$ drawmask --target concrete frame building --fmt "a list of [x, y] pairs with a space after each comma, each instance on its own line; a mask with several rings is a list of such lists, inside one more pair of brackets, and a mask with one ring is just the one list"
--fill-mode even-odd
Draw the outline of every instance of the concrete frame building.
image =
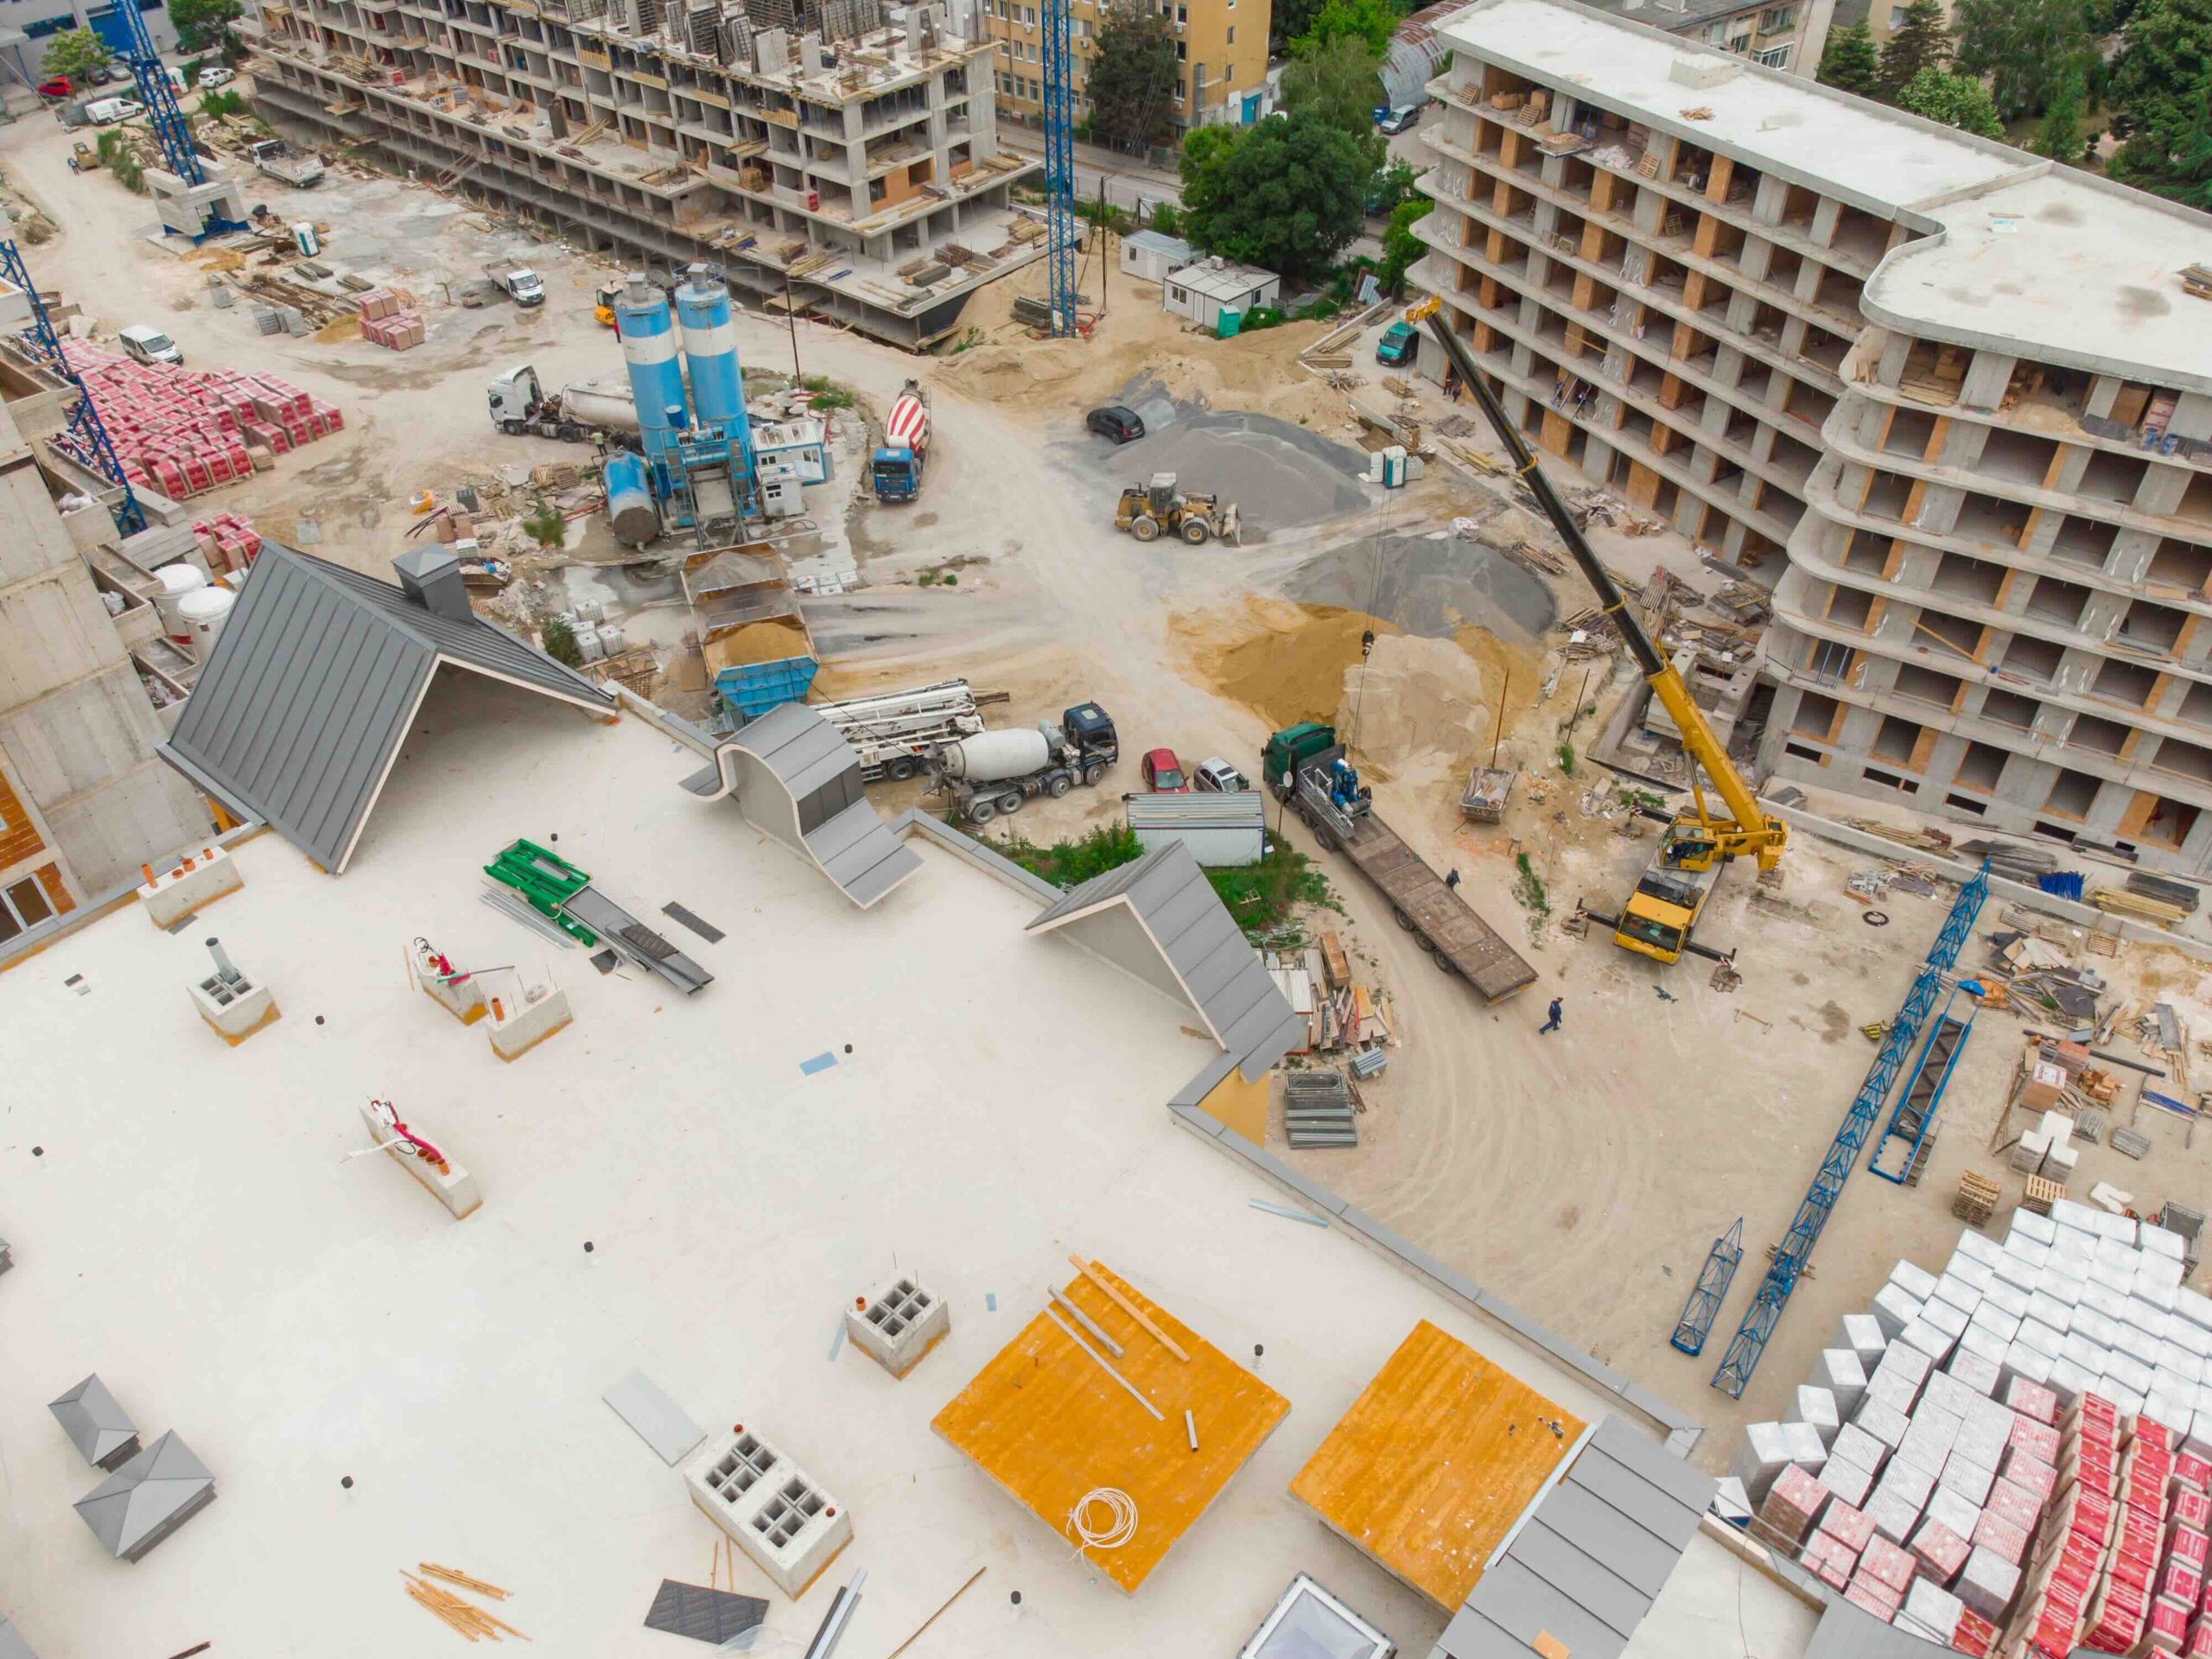
[[[1251, 124], [1267, 111], [1272, 0], [1160, 0], [1159, 10], [1172, 25], [1178, 48], [1178, 75], [1167, 112], [1177, 141], [1194, 126]], [[1034, 0], [982, 0], [982, 27], [997, 54], [993, 61], [1001, 112], [1009, 118], [1034, 126], [1042, 121], [1040, 3]], [[1072, 92], [1078, 118], [1089, 112], [1087, 79], [1098, 35], [1116, 0], [1070, 0]]]
[[1421, 183], [1435, 200], [1415, 280], [1437, 295], [1532, 438], [1775, 589], [1764, 671], [1776, 688], [1758, 755], [1769, 772], [1881, 798], [1999, 830], [2112, 847], [2150, 868], [2212, 874], [2212, 306], [2185, 290], [2182, 270], [2212, 259], [2212, 220], [2021, 153], [1554, 0], [1484, 0], [1446, 29], [1456, 59], [1433, 88], [1447, 108], [1424, 130], [1440, 162]]
[[988, 69], [992, 48], [950, 32], [941, 7], [912, 7], [892, 26], [878, 0], [845, 0], [797, 16], [790, 4], [662, 6], [654, 0], [537, 4], [529, 0], [260, 0], [242, 29], [260, 51], [255, 93], [266, 113], [332, 143], [367, 143], [391, 163], [532, 219], [584, 247], [655, 264], [716, 264], [747, 297], [819, 311], [902, 346], [924, 347], [953, 331], [969, 292], [1036, 257], [1043, 244], [1008, 193], [1039, 164], [1001, 151]]

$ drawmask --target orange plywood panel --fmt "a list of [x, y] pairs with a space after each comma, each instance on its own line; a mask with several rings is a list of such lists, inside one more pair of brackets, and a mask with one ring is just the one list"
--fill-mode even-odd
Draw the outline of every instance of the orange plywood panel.
[[[1192, 1356], [1181, 1363], [1089, 1280], [1077, 1276], [1062, 1292], [1124, 1348], [1115, 1360], [1077, 1326], [1077, 1333], [1160, 1410], [1156, 1421], [1044, 1312], [1033, 1318], [932, 1421], [935, 1430], [1064, 1539], [1069, 1512], [1086, 1492], [1098, 1487], [1119, 1488], [1135, 1502], [1139, 1527], [1128, 1544], [1090, 1553], [1095, 1567], [1125, 1592], [1135, 1592], [1288, 1413], [1289, 1402], [1108, 1269], [1091, 1265]], [[1184, 1418], [1185, 1408], [1194, 1413], [1199, 1449], [1190, 1451]]]
[[1396, 1576], [1448, 1610], [1459, 1608], [1481, 1577], [1484, 1562], [1580, 1437], [1586, 1425], [1469, 1346], [1425, 1319], [1415, 1327], [1294, 1480], [1289, 1490], [1329, 1525]]

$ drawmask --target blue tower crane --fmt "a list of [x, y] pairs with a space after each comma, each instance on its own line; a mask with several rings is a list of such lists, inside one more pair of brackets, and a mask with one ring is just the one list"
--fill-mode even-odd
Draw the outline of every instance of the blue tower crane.
[[1053, 336], [1072, 336], [1077, 327], [1072, 103], [1069, 0], [1044, 0], [1042, 10], [1042, 98], [1045, 149], [1049, 296]]
[[[126, 41], [120, 54], [130, 70], [149, 126], [155, 134], [168, 169], [190, 188], [207, 183], [207, 173], [193, 141], [188, 124], [175, 98], [166, 67], [162, 64], [135, 0], [121, 0], [117, 10], [124, 18]], [[244, 227], [240, 222], [211, 214], [205, 221], [199, 238]]]
[[75, 389], [78, 399], [59, 443], [73, 456], [121, 492], [111, 512], [118, 532], [127, 537], [148, 528], [144, 510], [137, 499], [88, 390], [67, 359], [59, 338], [45, 310], [16, 245], [11, 240], [0, 240], [0, 276], [18, 288], [29, 301], [32, 321], [17, 336], [23, 346], [52, 373]]

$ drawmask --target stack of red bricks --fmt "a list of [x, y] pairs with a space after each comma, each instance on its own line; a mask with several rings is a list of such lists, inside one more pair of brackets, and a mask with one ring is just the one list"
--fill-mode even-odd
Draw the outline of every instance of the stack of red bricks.
[[247, 519], [226, 511], [193, 523], [191, 528], [211, 570], [244, 571], [250, 568], [261, 549], [262, 538]]
[[[224, 369], [200, 371], [139, 363], [86, 340], [64, 340], [65, 358], [86, 386], [129, 480], [174, 499], [188, 499], [252, 475], [257, 452], [272, 457], [342, 429], [340, 411], [276, 376]], [[90, 466], [93, 458], [80, 454], [75, 458]]]
[[378, 288], [363, 292], [357, 299], [364, 337], [382, 346], [401, 352], [422, 344], [426, 337], [426, 329], [420, 315], [410, 308], [399, 295], [388, 289]]

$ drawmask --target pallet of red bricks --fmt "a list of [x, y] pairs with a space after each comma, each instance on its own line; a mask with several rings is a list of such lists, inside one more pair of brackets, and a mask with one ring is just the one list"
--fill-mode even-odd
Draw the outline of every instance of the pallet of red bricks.
[[249, 569], [261, 550], [262, 538], [246, 518], [226, 512], [215, 514], [208, 519], [194, 521], [190, 527], [211, 569], [241, 573]]
[[[89, 341], [64, 340], [65, 359], [84, 384], [129, 480], [174, 499], [184, 499], [252, 475], [259, 455], [270, 458], [343, 429], [341, 412], [276, 376], [226, 369], [195, 371], [170, 365], [141, 364]], [[76, 458], [90, 466], [92, 457], [79, 454]]]
[[2212, 1534], [2212, 1300], [2184, 1286], [2184, 1243], [2158, 1226], [2063, 1199], [2048, 1217], [2018, 1210], [2001, 1243], [1968, 1230], [1941, 1274], [1901, 1261], [1866, 1313], [1847, 1316], [1795, 1398], [1789, 1421], [1751, 1426], [1732, 1468], [1754, 1511], [1749, 1530], [1855, 1605], [1939, 1649], [1987, 1659], [2066, 1659], [2075, 1651], [2212, 1659], [2212, 1594], [2206, 1587], [2208, 1535]]
[[357, 299], [364, 337], [372, 343], [397, 351], [404, 351], [423, 343], [427, 331], [421, 317], [401, 295], [389, 289], [378, 288], [364, 291]]

